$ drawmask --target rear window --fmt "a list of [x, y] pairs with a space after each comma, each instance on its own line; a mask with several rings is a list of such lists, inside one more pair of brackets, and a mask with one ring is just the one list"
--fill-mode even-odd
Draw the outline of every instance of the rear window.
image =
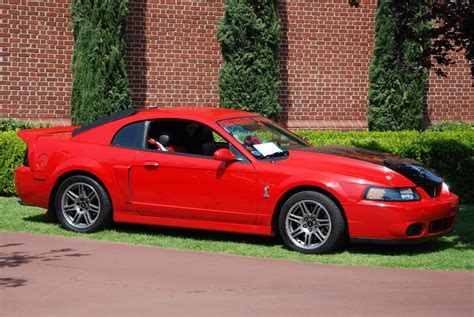
[[144, 148], [144, 122], [142, 121], [140, 122], [132, 123], [120, 129], [115, 136], [112, 141], [112, 145], [116, 146], [132, 148]]
[[79, 134], [100, 126], [120, 119], [136, 114], [138, 112], [135, 110], [125, 110], [118, 112], [111, 115], [107, 117], [102, 118], [89, 124], [73, 130], [71, 134], [73, 136], [75, 136]]

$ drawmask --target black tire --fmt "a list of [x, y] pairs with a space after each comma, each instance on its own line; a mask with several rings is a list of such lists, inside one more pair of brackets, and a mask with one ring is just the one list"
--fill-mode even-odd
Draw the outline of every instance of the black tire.
[[[60, 185], [56, 193], [55, 200], [55, 207], [57, 219], [63, 227], [69, 230], [82, 233], [89, 233], [97, 231], [103, 228], [111, 222], [112, 208], [109, 196], [102, 185], [92, 178], [81, 175], [76, 175], [68, 178]], [[71, 196], [78, 193], [77, 197]], [[63, 210], [63, 205], [66, 206]]]
[[[310, 254], [321, 254], [335, 251], [342, 246], [346, 239], [346, 227], [344, 218], [342, 212], [332, 199], [321, 193], [313, 191], [303, 191], [295, 194], [288, 199], [282, 207], [279, 217], [279, 231], [285, 245], [292, 250]], [[305, 210], [310, 212], [305, 214]]]

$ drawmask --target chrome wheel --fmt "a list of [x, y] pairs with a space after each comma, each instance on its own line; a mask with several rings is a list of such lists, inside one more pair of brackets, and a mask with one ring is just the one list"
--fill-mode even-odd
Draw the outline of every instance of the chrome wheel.
[[94, 224], [98, 218], [101, 211], [101, 206], [99, 196], [96, 190], [89, 184], [81, 182], [70, 184], [63, 192], [61, 200], [61, 211], [65, 219], [72, 227], [80, 229], [88, 228]]
[[303, 249], [308, 250], [316, 249], [326, 242], [330, 235], [331, 231], [331, 219], [327, 210], [322, 204], [314, 200], [300, 200], [292, 205], [287, 214], [285, 220], [285, 226], [288, 237], [293, 243]]

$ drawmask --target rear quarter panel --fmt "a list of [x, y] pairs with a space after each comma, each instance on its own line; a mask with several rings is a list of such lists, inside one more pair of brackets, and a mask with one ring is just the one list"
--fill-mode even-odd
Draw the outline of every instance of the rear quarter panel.
[[31, 168], [33, 175], [40, 177], [42, 181], [40, 185], [43, 199], [49, 200], [50, 195], [53, 191], [54, 187], [62, 178], [65, 174], [82, 173], [89, 173], [102, 182], [110, 196], [115, 211], [126, 212], [131, 212], [130, 204], [122, 194], [120, 188], [128, 185], [127, 173], [115, 173], [118, 167], [123, 166], [125, 170], [128, 165], [132, 163], [135, 155], [134, 150], [120, 148], [107, 145], [96, 144], [76, 141], [72, 138], [63, 139], [44, 137], [38, 137], [34, 147], [30, 154], [31, 160]]

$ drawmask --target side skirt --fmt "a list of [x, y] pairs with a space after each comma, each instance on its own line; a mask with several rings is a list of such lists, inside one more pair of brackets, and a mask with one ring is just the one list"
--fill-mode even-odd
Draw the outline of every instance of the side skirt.
[[261, 235], [268, 236], [272, 236], [272, 228], [266, 226], [250, 225], [229, 223], [205, 221], [170, 218], [165, 218], [146, 216], [142, 216], [134, 214], [122, 213], [116, 212], [114, 215], [114, 222], [124, 223], [128, 223], [174, 227], [184, 228], [201, 229], [215, 231], [231, 232], [249, 234]]

